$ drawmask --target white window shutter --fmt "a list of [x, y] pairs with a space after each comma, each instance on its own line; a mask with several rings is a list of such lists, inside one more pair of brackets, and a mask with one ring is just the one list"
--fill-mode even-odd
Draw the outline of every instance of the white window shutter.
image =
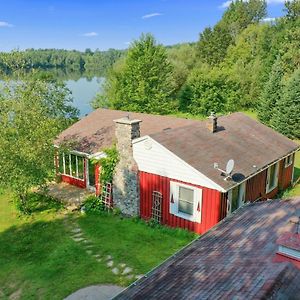
[[202, 211], [202, 189], [195, 189], [194, 192], [194, 222], [201, 223]]
[[175, 183], [177, 182], [170, 182], [170, 197], [169, 201], [170, 205], [170, 213], [173, 214], [177, 214], [178, 206], [178, 197], [179, 189], [177, 184]]

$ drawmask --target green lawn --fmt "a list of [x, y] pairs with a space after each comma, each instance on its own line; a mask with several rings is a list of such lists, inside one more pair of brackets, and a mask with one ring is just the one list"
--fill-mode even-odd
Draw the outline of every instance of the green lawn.
[[40, 205], [29, 217], [19, 216], [12, 201], [12, 195], [7, 192], [1, 192], [0, 198], [0, 299], [47, 299], [61, 299], [76, 290], [92, 284], [111, 283], [126, 286], [133, 281], [119, 275], [114, 275], [104, 262], [97, 262], [95, 258], [88, 254], [82, 243], [77, 243], [71, 239], [70, 225], [79, 226], [86, 237], [92, 242], [93, 250], [102, 255], [111, 255], [116, 263], [123, 263], [132, 268], [135, 275], [145, 273], [171, 255], [177, 250], [191, 241], [195, 235], [182, 230], [174, 230], [166, 228], [151, 228], [144, 223], [133, 219], [123, 219], [118, 216], [108, 215], [90, 215], [70, 214], [65, 217], [64, 210], [50, 202]]

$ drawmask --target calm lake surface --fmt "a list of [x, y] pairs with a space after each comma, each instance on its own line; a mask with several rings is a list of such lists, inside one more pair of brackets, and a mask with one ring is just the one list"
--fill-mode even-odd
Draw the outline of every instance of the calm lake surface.
[[84, 77], [81, 78], [77, 80], [66, 80], [65, 82], [68, 88], [71, 90], [73, 98], [73, 105], [79, 109], [80, 111], [80, 117], [82, 117], [90, 113], [93, 109], [91, 106], [90, 102], [94, 99], [95, 95], [99, 92], [101, 88], [101, 84], [103, 83], [104, 79], [104, 77], [93, 77], [92, 79], [88, 79]]

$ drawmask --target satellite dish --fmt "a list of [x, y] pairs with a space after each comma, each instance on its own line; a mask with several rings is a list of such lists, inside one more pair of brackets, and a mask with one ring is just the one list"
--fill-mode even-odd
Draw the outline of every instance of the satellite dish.
[[233, 170], [234, 166], [234, 161], [235, 160], [231, 159], [227, 162], [226, 169], [226, 174], [229, 175], [230, 175]]

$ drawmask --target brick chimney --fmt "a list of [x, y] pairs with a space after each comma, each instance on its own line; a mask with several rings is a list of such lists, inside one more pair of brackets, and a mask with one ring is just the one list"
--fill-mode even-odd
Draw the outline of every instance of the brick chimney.
[[140, 137], [140, 124], [141, 120], [131, 120], [128, 116], [120, 119], [114, 120], [115, 124], [115, 134], [117, 142], [116, 146], [119, 154], [119, 161], [116, 167], [113, 182], [113, 196], [114, 206], [120, 209], [123, 214], [133, 216], [138, 216], [140, 207], [139, 191], [138, 168], [136, 163], [133, 157], [132, 140], [136, 138]]
[[209, 131], [213, 133], [217, 131], [217, 116], [213, 113], [215, 112], [211, 112], [210, 116], [208, 118], [207, 127]]

